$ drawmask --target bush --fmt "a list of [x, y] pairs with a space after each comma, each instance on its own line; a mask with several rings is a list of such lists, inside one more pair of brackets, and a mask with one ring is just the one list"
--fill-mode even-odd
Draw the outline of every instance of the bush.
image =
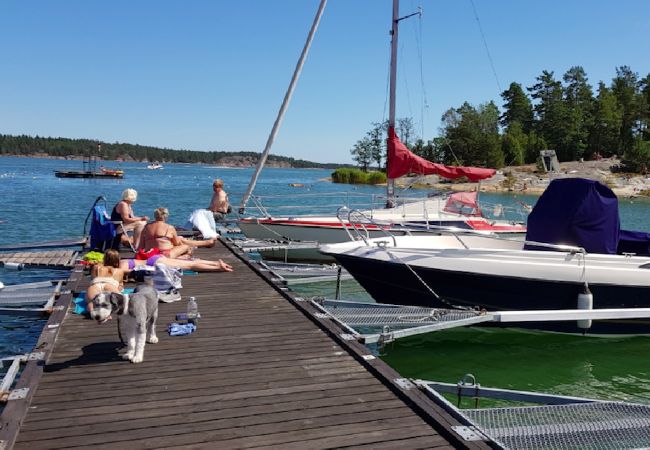
[[367, 184], [374, 184], [372, 185], [381, 184], [385, 184], [387, 181], [387, 177], [385, 173], [383, 172], [377, 171], [373, 171], [368, 174], [367, 180]]
[[367, 173], [359, 169], [342, 168], [334, 171], [331, 176], [334, 183], [360, 184], [379, 184], [386, 183], [386, 173], [375, 171]]

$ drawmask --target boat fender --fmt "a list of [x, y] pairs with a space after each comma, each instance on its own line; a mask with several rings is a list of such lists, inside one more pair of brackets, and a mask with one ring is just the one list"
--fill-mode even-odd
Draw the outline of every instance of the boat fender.
[[0, 284], [0, 290], [4, 288], [4, 285], [1, 281]]
[[[577, 305], [577, 309], [588, 310], [593, 310], [593, 295], [590, 291], [588, 285], [585, 283], [584, 287], [581, 293], [578, 294]], [[592, 320], [578, 320], [576, 325], [583, 330], [589, 329], [592, 325]]]

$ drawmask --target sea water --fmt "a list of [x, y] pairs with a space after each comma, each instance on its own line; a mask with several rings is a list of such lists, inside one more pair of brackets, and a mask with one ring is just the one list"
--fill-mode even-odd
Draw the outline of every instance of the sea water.
[[[511, 329], [469, 328], [439, 332], [397, 341], [380, 351], [382, 358], [404, 376], [455, 383], [471, 372], [482, 385], [608, 399], [650, 402], [650, 337], [600, 338], [534, 332]], [[170, 223], [182, 226], [192, 210], [208, 206], [212, 193], [211, 180], [222, 177], [235, 209], [253, 173], [251, 168], [223, 168], [206, 165], [166, 164], [164, 170], [148, 170], [145, 163], [105, 163], [106, 167], [125, 170], [125, 179], [60, 179], [54, 177], [54, 170], [82, 170], [82, 162], [45, 159], [0, 157], [0, 246], [16, 243], [82, 237], [85, 220], [94, 201], [100, 196], [106, 197], [109, 212], [125, 188], [135, 188], [139, 195], [134, 207], [136, 214], [152, 217], [154, 208], [164, 206], [170, 210]], [[264, 204], [283, 201], [302, 205], [290, 214], [325, 212], [322, 207], [328, 207], [331, 214], [340, 203], [350, 202], [354, 207], [354, 194], [384, 194], [382, 187], [339, 185], [324, 181], [331, 174], [329, 170], [268, 168], [263, 171], [255, 191], [256, 195], [269, 196]], [[39, 335], [43, 323], [30, 318], [0, 316], [0, 357], [29, 351]], [[627, 229], [650, 231], [650, 202], [642, 200], [619, 199], [622, 226]], [[0, 281], [7, 284], [65, 277], [65, 273], [36, 270], [12, 272], [0, 268]], [[536, 198], [532, 196], [481, 194], [481, 200], [517, 209], [521, 202], [532, 205]], [[334, 297], [335, 283], [320, 284], [298, 286], [301, 295], [321, 295]], [[345, 281], [342, 290], [344, 298], [372, 301], [357, 283]]]

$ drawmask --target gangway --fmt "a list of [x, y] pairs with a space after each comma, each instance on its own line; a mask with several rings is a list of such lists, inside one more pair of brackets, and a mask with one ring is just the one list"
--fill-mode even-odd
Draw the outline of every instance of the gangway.
[[[650, 405], [630, 402], [611, 401], [497, 388], [486, 388], [477, 383], [472, 374], [468, 374], [456, 384], [415, 379], [411, 380], [404, 379], [402, 383], [409, 383], [423, 391], [435, 402], [441, 406], [464, 425], [451, 427], [468, 441], [492, 441], [501, 448], [514, 450], [535, 448], [572, 449], [633, 449], [646, 448], [650, 438]], [[479, 408], [479, 398], [488, 398], [518, 402], [517, 406], [506, 406]], [[469, 397], [475, 401], [475, 408], [459, 409], [462, 396]], [[443, 394], [457, 394], [458, 406], [453, 405]], [[522, 407], [521, 402], [527, 403]]]
[[515, 324], [519, 323], [553, 321], [575, 321], [650, 318], [650, 308], [584, 309], [503, 311], [491, 311], [468, 309], [445, 309], [346, 301], [318, 298], [309, 300], [321, 311], [322, 317], [329, 317], [348, 330], [351, 335], [360, 342], [368, 344], [373, 343], [384, 344], [400, 338], [448, 329], [485, 323]]
[[342, 280], [348, 280], [353, 278], [347, 271], [337, 264], [320, 264], [296, 263], [269, 261], [260, 261], [259, 263], [263, 270], [267, 270], [273, 273], [276, 278], [287, 285], [307, 284], [321, 282], [327, 282], [336, 281], [339, 285]]
[[0, 314], [7, 315], [39, 315], [51, 312], [56, 297], [61, 293], [62, 281], [44, 281], [38, 282], [4, 286], [0, 291]]

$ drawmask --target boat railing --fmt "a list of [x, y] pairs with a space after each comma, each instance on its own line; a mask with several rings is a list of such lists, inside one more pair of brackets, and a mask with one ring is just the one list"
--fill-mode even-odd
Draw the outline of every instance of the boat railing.
[[[351, 210], [360, 210], [373, 219], [378, 218], [385, 209], [387, 196], [382, 194], [345, 192], [332, 192], [328, 193], [299, 193], [290, 195], [254, 195], [250, 197], [246, 210], [249, 215], [266, 218], [298, 214], [316, 215], [321, 214], [329, 215], [341, 206], [345, 206]], [[479, 212], [468, 214], [444, 209], [451, 193], [445, 192], [427, 196], [410, 196], [400, 195], [395, 198], [396, 208], [404, 221], [415, 220], [434, 224], [438, 222], [437, 217], [457, 217], [465, 219], [472, 216], [481, 217], [490, 220], [505, 220], [515, 223], [525, 222], [527, 211], [519, 207], [505, 206], [482, 201], [479, 206]], [[232, 192], [231, 197], [236, 198], [237, 194]]]
[[[393, 244], [396, 248], [397, 244], [395, 236], [389, 231], [387, 226], [378, 223], [361, 211], [348, 209], [348, 208], [344, 206], [337, 209], [337, 218], [348, 235], [351, 240], [363, 240], [366, 245], [369, 245], [370, 232], [367, 226], [368, 224], [372, 225], [373, 229], [384, 233], [389, 238], [393, 240]], [[347, 217], [341, 217], [344, 213]]]
[[[583, 247], [564, 244], [555, 244], [519, 239], [489, 232], [448, 226], [434, 225], [428, 225], [424, 233], [429, 232], [436, 235], [443, 234], [448, 234], [454, 237], [465, 249], [471, 248], [462, 238], [470, 236], [492, 239], [503, 242], [508, 241], [520, 243], [524, 246], [541, 247], [573, 254], [580, 254], [584, 256], [588, 253]], [[373, 244], [369, 239], [368, 225], [372, 226], [373, 230], [380, 230], [393, 241], [393, 246], [398, 247], [396, 238], [389, 225], [380, 221], [374, 220], [362, 212], [355, 210], [347, 210], [347, 223], [341, 219], [341, 213], [346, 212], [345, 206], [337, 212], [337, 217], [344, 226], [351, 240], [362, 240], [369, 246]], [[409, 235], [414, 232], [423, 233], [422, 228], [410, 229], [408, 226], [399, 228], [399, 232]], [[357, 239], [349, 230], [355, 230]], [[359, 233], [361, 229], [365, 232], [365, 236]], [[373, 241], [377, 245], [383, 245], [378, 241]]]

